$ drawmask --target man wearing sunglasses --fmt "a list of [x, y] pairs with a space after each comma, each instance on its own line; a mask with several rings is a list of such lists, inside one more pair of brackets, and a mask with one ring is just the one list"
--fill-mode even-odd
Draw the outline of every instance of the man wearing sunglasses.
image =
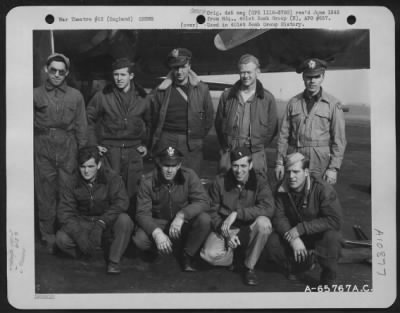
[[76, 180], [77, 176], [77, 154], [78, 148], [85, 146], [87, 142], [87, 123], [84, 99], [79, 91], [67, 85], [66, 80], [69, 73], [70, 61], [65, 55], [58, 53], [49, 55], [44, 69], [47, 76], [44, 84], [34, 89], [33, 95], [34, 103], [34, 144], [35, 166], [35, 190], [37, 210], [41, 240], [46, 246], [49, 253], [54, 253], [55, 243], [55, 230], [56, 209], [58, 204], [59, 192]]

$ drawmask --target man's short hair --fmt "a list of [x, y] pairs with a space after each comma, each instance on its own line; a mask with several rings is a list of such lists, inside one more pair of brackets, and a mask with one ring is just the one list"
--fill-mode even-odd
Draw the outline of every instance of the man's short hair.
[[86, 162], [92, 158], [94, 158], [95, 161], [97, 165], [100, 161], [101, 156], [100, 155], [97, 146], [87, 146], [89, 147], [84, 147], [79, 150], [78, 157], [78, 164], [81, 165]]
[[128, 72], [131, 73], [133, 72], [134, 63], [128, 58], [124, 57], [125, 58], [119, 58], [115, 60], [112, 64], [112, 71], [114, 71], [123, 68], [128, 68]]
[[46, 67], [47, 67], [54, 61], [61, 62], [65, 64], [67, 70], [69, 70], [70, 65], [70, 61], [68, 57], [67, 58], [64, 54], [58, 53], [52, 53], [47, 59], [46, 63]]
[[298, 152], [296, 152], [286, 156], [285, 161], [285, 167], [286, 169], [298, 162], [300, 161], [302, 164], [302, 169], [308, 169], [309, 167], [310, 162], [309, 159], [302, 154]]
[[258, 58], [250, 54], [245, 54], [241, 56], [238, 62], [238, 67], [240, 67], [240, 65], [245, 64], [251, 63], [251, 62], [255, 64], [257, 68], [260, 68], [260, 64]]

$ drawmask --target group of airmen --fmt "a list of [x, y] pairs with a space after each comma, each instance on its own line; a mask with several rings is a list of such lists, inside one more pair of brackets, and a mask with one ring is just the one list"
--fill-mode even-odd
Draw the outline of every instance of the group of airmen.
[[[116, 59], [112, 65], [113, 82], [96, 93], [86, 105], [81, 93], [66, 84], [71, 62], [64, 54], [56, 53], [49, 56], [45, 65], [48, 80], [34, 90], [35, 199], [41, 240], [49, 253], [61, 252], [74, 258], [91, 256], [97, 249], [103, 249], [107, 260], [106, 273], [119, 274], [121, 270], [120, 261], [129, 244], [133, 243], [136, 249], [155, 255], [176, 253], [184, 272], [198, 271], [200, 262], [242, 271], [244, 282], [249, 285], [258, 285], [255, 267], [264, 250], [268, 259], [279, 264], [288, 278], [296, 278], [298, 274], [310, 269], [317, 261], [321, 268], [320, 284], [335, 284], [341, 245], [341, 206], [333, 186], [336, 182], [346, 144], [343, 112], [339, 101], [321, 88], [327, 65], [323, 60], [313, 58], [305, 60], [296, 71], [303, 76], [305, 90], [291, 99], [279, 124], [275, 99], [257, 78], [260, 72], [260, 64], [255, 56], [246, 53], [238, 61], [239, 80], [221, 94], [215, 119], [210, 91], [191, 68], [192, 52], [185, 48], [177, 48], [168, 53], [167, 62], [170, 70], [165, 79], [149, 94], [135, 82], [132, 62], [127, 58]], [[206, 188], [200, 179], [204, 140], [214, 123], [220, 146], [218, 174], [213, 182]], [[266, 149], [278, 134], [275, 174], [278, 184], [276, 190], [272, 190], [267, 173]], [[143, 158], [150, 154], [156, 164], [151, 172], [143, 174]]]

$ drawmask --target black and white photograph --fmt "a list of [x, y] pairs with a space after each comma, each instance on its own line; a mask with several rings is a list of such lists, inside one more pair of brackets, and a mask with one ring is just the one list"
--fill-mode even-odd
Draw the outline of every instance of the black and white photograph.
[[[8, 15], [7, 65], [16, 69], [7, 73], [7, 262], [9, 303], [18, 308], [172, 308], [280, 308], [385, 307], [394, 302], [396, 281], [395, 171], [388, 165], [395, 164], [394, 99], [394, 20], [387, 9], [362, 7], [109, 7], [96, 8], [52, 7], [18, 8]], [[11, 81], [22, 66], [29, 75], [17, 92]], [[378, 34], [389, 29], [393, 34], [384, 38]], [[17, 290], [24, 290], [31, 296], [22, 298]], [[13, 30], [12, 26], [23, 21], [23, 26]], [[13, 50], [17, 40], [23, 49]], [[17, 190], [24, 190], [24, 198]]]

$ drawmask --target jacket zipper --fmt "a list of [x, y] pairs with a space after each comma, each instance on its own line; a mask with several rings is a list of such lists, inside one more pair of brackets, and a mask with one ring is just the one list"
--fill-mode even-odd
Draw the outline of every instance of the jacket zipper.
[[169, 184], [167, 185], [168, 191], [168, 205], [170, 213], [170, 217], [171, 219], [173, 218], [172, 209], [171, 193], [171, 185]]
[[94, 199], [93, 188], [92, 190], [93, 186], [92, 184], [87, 184], [87, 189], [89, 193], [91, 202], [90, 203], [90, 208], [91, 210], [94, 206]]

